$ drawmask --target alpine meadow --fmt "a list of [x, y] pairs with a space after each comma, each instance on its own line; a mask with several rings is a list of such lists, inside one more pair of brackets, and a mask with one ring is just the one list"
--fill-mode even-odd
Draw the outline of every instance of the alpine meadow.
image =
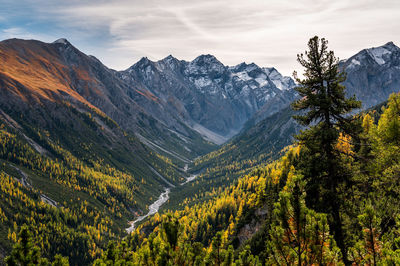
[[183, 2], [178, 0], [158, 1], [60, 1], [0, 0], [0, 164], [0, 265], [93, 265], [97, 266], [126, 265], [240, 266], [269, 265], [400, 265], [400, 49], [394, 42], [400, 42], [399, 3], [393, 0], [383, 0], [380, 7], [369, 1], [319, 1], [301, 0], [297, 2], [268, 0]]

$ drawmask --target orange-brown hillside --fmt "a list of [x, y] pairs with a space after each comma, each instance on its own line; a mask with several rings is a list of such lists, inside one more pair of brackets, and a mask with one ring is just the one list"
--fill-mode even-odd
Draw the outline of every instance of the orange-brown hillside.
[[[68, 95], [77, 101], [96, 109], [85, 97], [90, 97], [92, 93], [101, 94], [102, 92], [95, 89], [97, 86], [90, 86], [91, 90], [88, 89], [90, 84], [96, 85], [97, 81], [93, 79], [84, 65], [72, 66], [68, 66], [60, 53], [56, 44], [49, 44], [31, 40], [31, 41], [12, 39], [0, 42], [0, 81], [1, 89], [9, 92], [12, 96], [17, 97], [26, 102], [31, 101], [42, 102], [43, 100], [58, 101], [62, 99], [61, 95], [65, 96]], [[77, 79], [80, 86], [77, 88]], [[81, 94], [77, 92], [78, 88], [81, 92]], [[71, 45], [71, 49], [74, 49]]]

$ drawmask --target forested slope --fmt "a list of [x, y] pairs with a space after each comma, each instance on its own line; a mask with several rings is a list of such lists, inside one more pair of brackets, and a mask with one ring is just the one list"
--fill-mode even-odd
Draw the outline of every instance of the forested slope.
[[[343, 256], [334, 239], [329, 224], [328, 214], [314, 211], [307, 196], [308, 185], [305, 180], [303, 166], [308, 152], [301, 145], [292, 148], [279, 160], [251, 172], [224, 190], [217, 190], [208, 192], [214, 199], [177, 211], [155, 216], [143, 224], [123, 242], [110, 244], [103, 258], [95, 263], [111, 264], [128, 260], [135, 265], [155, 265], [159, 263], [197, 265], [231, 265], [235, 262], [239, 265], [254, 265], [261, 263], [276, 265], [297, 264], [300, 258], [302, 265], [315, 264], [343, 264]], [[400, 147], [400, 95], [391, 95], [387, 108], [383, 108], [383, 114], [376, 121], [372, 118], [378, 112], [372, 111], [357, 118], [363, 125], [357, 142], [352, 138], [342, 136], [337, 142], [336, 149], [342, 154], [341, 162], [351, 176], [350, 183], [337, 189], [343, 203], [340, 208], [349, 260], [357, 264], [372, 264], [376, 263], [393, 264], [399, 263], [400, 249], [398, 242], [400, 235], [398, 176], [400, 161], [398, 154]]]
[[318, 265], [385, 264], [394, 265], [399, 263], [399, 189], [398, 178], [400, 139], [400, 94], [392, 94], [380, 114], [372, 111], [358, 115], [349, 115], [362, 104], [353, 97], [347, 98], [342, 83], [346, 78], [338, 70], [338, 59], [327, 48], [327, 41], [316, 36], [308, 42], [309, 51], [298, 56], [299, 63], [305, 68], [304, 79], [297, 79], [299, 85], [295, 88], [300, 97], [291, 105], [297, 112], [294, 118], [306, 129], [296, 136], [297, 141], [281, 159], [251, 172], [229, 187], [209, 190], [200, 195], [202, 199], [209, 197], [207, 201], [196, 201], [197, 195], [192, 196], [183, 203], [198, 202], [190, 208], [186, 206], [183, 210], [156, 216], [143, 224], [125, 241], [117, 245], [111, 243], [106, 253], [96, 264], [110, 264], [127, 262], [140, 265], [175, 264], [202, 265], [255, 265], [259, 264], [278, 265]]

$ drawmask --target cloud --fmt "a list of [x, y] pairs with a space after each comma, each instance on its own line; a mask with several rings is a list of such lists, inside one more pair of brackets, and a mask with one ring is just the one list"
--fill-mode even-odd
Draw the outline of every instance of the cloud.
[[46, 41], [48, 38], [49, 37], [44, 34], [34, 34], [25, 30], [24, 28], [16, 27], [13, 27], [9, 28], [5, 28], [1, 30], [0, 31], [0, 39], [20, 38], [21, 39], [31, 39], [42, 40]]
[[[3, 32], [0, 37], [13, 35], [12, 28], [19, 29], [14, 33], [19, 36], [29, 33], [33, 36], [43, 35], [47, 38], [66, 37], [79, 48], [86, 52], [93, 54], [109, 66], [118, 69], [127, 68], [143, 56], [156, 60], [171, 54], [181, 59], [190, 60], [203, 53], [213, 54], [225, 64], [234, 65], [243, 61], [256, 63], [262, 66], [274, 66], [285, 74], [291, 74], [293, 70], [299, 67], [296, 61], [296, 54], [305, 50], [308, 39], [316, 34], [330, 39], [330, 47], [342, 58], [348, 57], [366, 47], [382, 45], [388, 41], [400, 42], [400, 22], [397, 18], [400, 2], [396, 0], [381, 0], [378, 5], [373, 0], [323, 0], [319, 1], [311, 0], [292, 1], [288, 0], [214, 0], [192, 1], [179, 0], [117, 1], [77, 1], [24, 0], [19, 2], [18, 6], [11, 1], [6, 1], [5, 10], [0, 11], [0, 16], [13, 23], [5, 29], [0, 28]], [[20, 19], [24, 16], [30, 19]]]

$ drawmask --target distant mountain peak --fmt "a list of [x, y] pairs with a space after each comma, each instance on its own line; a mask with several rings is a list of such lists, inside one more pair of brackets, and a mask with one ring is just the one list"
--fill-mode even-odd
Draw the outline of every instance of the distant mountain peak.
[[389, 60], [388, 60], [391, 54], [396, 51], [400, 50], [393, 42], [389, 42], [384, 45], [377, 47], [373, 47], [365, 50], [370, 55], [370, 57], [374, 59], [377, 64], [382, 65], [386, 64]]
[[201, 55], [194, 59], [193, 61], [189, 62], [188, 67], [185, 71], [190, 75], [202, 75], [209, 76], [212, 78], [220, 77], [225, 71], [226, 68], [215, 56], [208, 54], [204, 55]]
[[162, 72], [165, 68], [165, 67], [169, 67], [171, 69], [176, 69], [178, 66], [180, 62], [180, 60], [179, 60], [173, 56], [172, 55], [168, 55], [168, 56], [156, 62], [156, 66], [158, 66]]
[[250, 72], [256, 69], [261, 69], [258, 65], [253, 62], [249, 64], [245, 63], [247, 62], [243, 62], [235, 66], [230, 68], [231, 70], [235, 72], [239, 72], [243, 71]]
[[170, 64], [175, 62], [179, 62], [179, 60], [173, 56], [172, 55], [168, 55], [168, 56], [158, 61], [159, 62], [167, 63]]
[[377, 47], [373, 47], [366, 49], [368, 51], [381, 49], [385, 49], [392, 52], [395, 51], [400, 50], [400, 48], [397, 46], [391, 41], [383, 45]]
[[143, 63], [151, 62], [152, 61], [147, 58], [149, 57], [142, 57], [138, 62], [139, 64], [140, 62]]
[[400, 48], [393, 43], [393, 41], [389, 41], [391, 42], [387, 42], [384, 46], [383, 44], [383, 47], [391, 48], [400, 49]]
[[153, 61], [150, 60], [146, 57], [142, 57], [141, 59], [128, 69], [130, 69], [136, 67], [141, 67], [139, 68], [153, 64]]
[[173, 60], [177, 60], [175, 57], [170, 54], [171, 55], [169, 55], [166, 57], [162, 59], [162, 61]]
[[340, 62], [340, 70], [347, 72], [347, 79], [343, 84], [346, 86], [348, 95], [356, 95], [358, 99], [362, 101], [363, 105], [363, 108], [368, 108], [386, 100], [390, 93], [399, 91], [400, 78], [400, 48], [396, 46], [393, 42], [387, 42], [386, 44], [376, 47], [364, 49], [348, 59]]
[[210, 54], [201, 54], [203, 55], [198, 55], [200, 56], [196, 57], [195, 61], [197, 59], [208, 59], [217, 60], [215, 56]]
[[376, 65], [385, 66], [389, 62], [393, 61], [392, 57], [393, 53], [400, 52], [400, 48], [395, 45], [392, 41], [391, 41], [381, 46], [364, 49], [348, 59], [339, 61], [341, 65], [345, 65], [345, 68], [347, 72], [356, 70], [366, 65], [368, 60], [372, 60]]
[[60, 38], [53, 42], [53, 44], [60, 44], [67, 45], [71, 45], [71, 44], [68, 40], [64, 38]]
[[191, 63], [199, 65], [206, 64], [214, 64], [223, 65], [214, 55], [208, 54], [203, 54], [194, 59]]

